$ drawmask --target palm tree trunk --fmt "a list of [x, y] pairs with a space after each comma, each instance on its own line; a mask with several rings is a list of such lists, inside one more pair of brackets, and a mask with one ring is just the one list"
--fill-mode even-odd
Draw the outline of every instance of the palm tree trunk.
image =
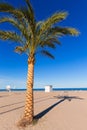
[[33, 101], [33, 90], [34, 76], [34, 57], [32, 58], [33, 57], [29, 57], [28, 62], [28, 70], [27, 81], [27, 85], [26, 98], [25, 108], [24, 115], [24, 119], [28, 122], [26, 123], [31, 123], [33, 120], [34, 114]]

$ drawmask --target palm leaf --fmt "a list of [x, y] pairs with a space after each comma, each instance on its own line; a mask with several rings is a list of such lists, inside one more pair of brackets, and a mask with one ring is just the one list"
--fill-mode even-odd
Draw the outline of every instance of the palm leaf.
[[67, 33], [68, 34], [73, 36], [77, 36], [81, 33], [79, 31], [74, 28], [68, 28], [70, 27], [66, 28], [65, 29]]
[[79, 33], [79, 31], [74, 28], [66, 27], [56, 27], [49, 29], [48, 33], [51, 35], [55, 35], [53, 36], [57, 35], [56, 36], [68, 35], [77, 36]]
[[34, 11], [31, 4], [29, 0], [25, 0], [27, 7], [27, 9], [23, 7], [23, 11], [27, 18], [32, 28], [33, 33], [35, 30], [35, 26], [36, 22], [34, 14]]
[[24, 45], [26, 46], [18, 46], [15, 48], [15, 52], [20, 53], [18, 54], [22, 54], [24, 51], [25, 53], [28, 48], [28, 45]]
[[19, 46], [18, 45], [15, 49], [15, 52], [22, 54], [24, 51], [23, 47]]
[[28, 18], [29, 16], [33, 23], [34, 21], [35, 23], [34, 19], [34, 11], [31, 4], [30, 5], [30, 0], [25, 0], [25, 2], [26, 2], [29, 14]]
[[54, 43], [48, 40], [49, 41], [45, 41], [41, 43], [41, 47], [44, 48], [42, 47], [48, 46], [50, 48], [56, 48]]
[[22, 17], [23, 16], [22, 12], [17, 9], [16, 9], [11, 5], [7, 3], [0, 3], [0, 12], [3, 12], [12, 13], [20, 17], [21, 16]]
[[24, 27], [20, 22], [15, 19], [11, 17], [12, 18], [8, 17], [4, 17], [0, 18], [0, 23], [8, 22], [15, 26], [23, 35], [23, 37], [24, 35], [27, 40], [29, 36], [27, 31], [25, 27], [24, 29]]
[[35, 30], [37, 35], [39, 30], [40, 32], [41, 26], [43, 23], [44, 22], [40, 21], [36, 23], [36, 29]]
[[7, 11], [9, 10], [7, 9], [12, 10], [15, 8], [13, 6], [7, 3], [0, 3], [0, 12]]
[[40, 51], [41, 55], [42, 53], [43, 55], [48, 57], [54, 59], [54, 56], [49, 52], [45, 50]]
[[33, 26], [34, 23], [32, 21], [29, 17], [29, 11], [25, 8], [24, 7], [22, 8], [21, 6], [20, 10], [23, 14], [24, 16], [24, 20], [26, 25], [25, 25], [27, 29], [28, 33], [29, 31], [31, 35], [33, 33], [35, 29], [35, 25]]
[[[32, 32], [33, 33], [31, 29], [31, 26], [30, 26], [28, 21], [27, 18], [26, 19], [24, 12], [23, 14], [23, 10], [18, 9], [20, 10], [13, 8], [10, 4], [6, 3], [8, 4], [2, 3], [4, 4], [0, 4], [0, 12], [6, 12], [12, 15], [12, 17], [16, 18], [17, 22], [18, 20], [20, 24], [23, 25], [24, 29], [23, 29], [22, 33], [26, 35], [25, 36], [29, 39], [30, 35], [29, 37], [30, 34], [33, 38], [32, 34], [33, 36]], [[27, 35], [26, 34], [28, 34], [28, 38]], [[25, 30], [26, 28], [26, 32]], [[19, 26], [19, 25], [18, 24], [18, 26]], [[24, 33], [24, 31], [25, 31], [25, 32]]]
[[59, 12], [61, 13], [56, 13], [51, 16], [51, 17], [44, 21], [41, 28], [39, 32], [39, 36], [40, 35], [43, 33], [56, 23], [60, 22], [60, 21], [65, 19], [67, 15], [67, 12]]
[[44, 38], [44, 40], [40, 42], [41, 47], [47, 46], [53, 48], [55, 48], [55, 43], [59, 44], [60, 45], [61, 44], [56, 37], [51, 37], [49, 38]]
[[14, 8], [13, 6], [7, 3], [0, 3], [0, 12], [5, 12], [11, 14], [13, 17], [18, 19], [21, 23], [21, 25], [22, 23], [24, 27], [26, 24], [26, 19], [22, 11], [19, 10]]
[[5, 12], [15, 15], [15, 17], [20, 17], [18, 18], [23, 17], [23, 13], [17, 9], [16, 9], [11, 5], [7, 3], [0, 3], [0, 12]]
[[24, 44], [24, 40], [23, 42], [22, 37], [17, 34], [17, 33], [9, 31], [0, 31], [0, 39], [5, 40], [9, 40], [22, 43]]

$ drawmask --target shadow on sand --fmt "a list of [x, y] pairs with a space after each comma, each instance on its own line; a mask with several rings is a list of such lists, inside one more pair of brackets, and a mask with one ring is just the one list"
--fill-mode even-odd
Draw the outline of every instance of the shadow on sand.
[[38, 120], [44, 116], [51, 110], [58, 105], [66, 100], [71, 101], [72, 99], [76, 99], [83, 100], [83, 98], [80, 98], [76, 96], [54, 96], [54, 98], [61, 99], [61, 100], [52, 105], [43, 111], [34, 116], [34, 119]]
[[0, 108], [7, 107], [18, 104], [23, 103], [25, 102], [23, 101], [15, 103], [14, 103], [1, 106], [0, 107]]
[[[49, 98], [43, 99], [39, 101], [38, 101], [35, 103], [45, 101], [47, 100], [57, 98], [55, 99], [60, 99], [60, 100], [49, 107], [43, 111], [34, 116], [34, 119], [37, 120], [38, 120], [44, 116], [51, 110], [58, 105], [66, 100], [71, 101], [72, 99], [76, 99], [83, 100], [83, 98], [80, 98], [76, 96], [53, 96], [53, 98]], [[0, 115], [13, 111], [24, 107], [24, 105], [17, 107], [6, 111], [0, 112]], [[23, 103], [24, 101], [20, 102], [16, 102], [18, 103], [9, 104], [4, 106], [2, 106], [0, 108], [7, 107], [17, 104]]]
[[5, 111], [0, 113], [0, 115], [13, 111], [24, 107], [24, 105], [16, 108], [15, 108]]

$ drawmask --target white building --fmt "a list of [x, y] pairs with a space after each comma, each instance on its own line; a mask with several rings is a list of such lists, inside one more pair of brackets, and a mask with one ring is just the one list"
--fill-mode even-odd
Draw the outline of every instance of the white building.
[[47, 85], [49, 86], [45, 86], [45, 92], [51, 92], [52, 90], [52, 85]]

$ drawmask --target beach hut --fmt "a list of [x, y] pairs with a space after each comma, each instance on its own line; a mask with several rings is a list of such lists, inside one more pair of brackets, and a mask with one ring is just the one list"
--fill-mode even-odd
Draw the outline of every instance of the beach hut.
[[45, 92], [51, 92], [52, 90], [52, 85], [47, 85], [49, 86], [45, 86]]

